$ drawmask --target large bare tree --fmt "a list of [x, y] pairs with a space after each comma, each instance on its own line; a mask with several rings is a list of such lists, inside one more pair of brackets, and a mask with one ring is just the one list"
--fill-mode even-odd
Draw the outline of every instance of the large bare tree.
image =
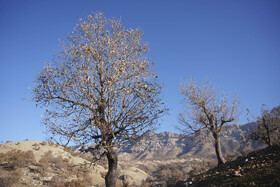
[[228, 124], [237, 120], [238, 112], [238, 105], [239, 103], [237, 98], [229, 99], [227, 95], [218, 95], [217, 92], [207, 80], [202, 86], [199, 85], [191, 78], [184, 82], [180, 83], [179, 91], [184, 97], [184, 102], [186, 109], [185, 111], [179, 114], [179, 121], [183, 127], [179, 128], [185, 132], [197, 134], [205, 129], [210, 131], [214, 139], [215, 150], [218, 162], [218, 165], [225, 163], [225, 160], [222, 154], [221, 148], [220, 135], [221, 135], [223, 126]]
[[263, 104], [261, 115], [262, 116], [257, 117], [256, 125], [257, 125], [255, 129], [249, 133], [248, 137], [249, 139], [254, 141], [255, 142], [257, 141], [268, 145], [269, 146], [280, 142], [280, 106], [275, 107], [270, 110], [265, 109]]
[[73, 142], [83, 145], [90, 145], [95, 144], [95, 148], [103, 150], [108, 160], [108, 172], [105, 178], [106, 186], [116, 186], [117, 178], [116, 172], [118, 159], [117, 154], [113, 148], [117, 143], [124, 141], [133, 140], [150, 131], [158, 119], [165, 111], [160, 95], [161, 87], [157, 80], [157, 76], [152, 72], [152, 63], [147, 60], [147, 52], [148, 48], [147, 44], [142, 42], [141, 37], [141, 33], [139, 29], [125, 29], [120, 20], [112, 18], [108, 19], [101, 13], [93, 13], [84, 20], [80, 20], [74, 30], [65, 40], [61, 42], [60, 49], [55, 56], [51, 63], [47, 63], [42, 71], [37, 74], [35, 85], [33, 89], [33, 100], [42, 107], [46, 107], [46, 111], [44, 115], [43, 122], [47, 129], [53, 136], [62, 138], [64, 142]]

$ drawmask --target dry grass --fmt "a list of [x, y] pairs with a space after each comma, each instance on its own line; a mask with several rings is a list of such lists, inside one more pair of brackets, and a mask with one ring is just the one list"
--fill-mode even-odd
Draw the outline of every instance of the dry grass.
[[[104, 180], [98, 172], [105, 169], [97, 165], [94, 168], [89, 161], [75, 155], [79, 153], [73, 154], [69, 147], [67, 152], [64, 147], [53, 144], [51, 145], [46, 142], [40, 141], [24, 141], [22, 142], [10, 142], [6, 144], [0, 144], [0, 184], [3, 186], [8, 186], [19, 182], [19, 184], [27, 184], [33, 186], [40, 186], [46, 184], [53, 186], [91, 186], [94, 184], [104, 184]], [[23, 177], [18, 177], [20, 173]], [[59, 182], [58, 178], [63, 179]], [[13, 175], [12, 172], [16, 172]], [[20, 178], [20, 181], [17, 180]]]
[[27, 167], [29, 165], [34, 163], [35, 162], [34, 155], [32, 151], [25, 151], [25, 152], [18, 150], [12, 150], [5, 153], [0, 153], [0, 165], [1, 163], [0, 172], [0, 187], [8, 187], [19, 182], [19, 181], [22, 176], [20, 169], [21, 168]]
[[[5, 144], [0, 144], [0, 184], [3, 186], [17, 185], [16, 186], [24, 185], [39, 186], [47, 185], [54, 186], [90, 186], [95, 185], [104, 186], [105, 182], [104, 178], [108, 170], [99, 165], [102, 164], [107, 167], [107, 160], [105, 159], [93, 165], [79, 153], [73, 152], [71, 148], [67, 148], [54, 144], [41, 141], [25, 141], [21, 142], [12, 142]], [[123, 186], [139, 185], [149, 177], [149, 175], [140, 169], [130, 166], [119, 171], [120, 177], [123, 176], [123, 180], [119, 180], [119, 184]]]
[[19, 171], [8, 171], [1, 169], [0, 170], [0, 187], [9, 187], [19, 182], [20, 178], [22, 177], [22, 173]]

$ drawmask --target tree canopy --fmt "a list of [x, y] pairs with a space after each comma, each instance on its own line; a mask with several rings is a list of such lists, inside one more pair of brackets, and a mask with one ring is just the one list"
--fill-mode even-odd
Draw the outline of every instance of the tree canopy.
[[238, 109], [239, 101], [237, 97], [230, 98], [226, 95], [218, 95], [218, 93], [208, 81], [205, 81], [203, 85], [200, 85], [191, 78], [186, 81], [180, 84], [179, 92], [185, 97], [183, 102], [186, 110], [180, 113], [178, 119], [182, 126], [181, 130], [186, 133], [199, 133], [205, 129], [209, 131], [212, 135], [215, 141], [215, 149], [218, 161], [218, 164], [224, 163], [225, 161], [222, 155], [220, 141], [220, 135], [222, 131], [223, 126], [235, 121], [238, 119]]
[[118, 142], [123, 141], [132, 140], [150, 131], [156, 123], [158, 118], [166, 111], [160, 95], [162, 86], [158, 83], [157, 76], [153, 73], [152, 64], [147, 57], [148, 47], [147, 43], [142, 42], [142, 35], [140, 29], [125, 29], [120, 20], [112, 18], [108, 19], [101, 13], [93, 13], [84, 20], [80, 20], [74, 30], [66, 39], [61, 42], [59, 50], [51, 63], [47, 63], [42, 71], [38, 73], [35, 80], [36, 84], [33, 90], [33, 100], [39, 105], [47, 108], [43, 118], [43, 123], [51, 134], [60, 138], [65, 142], [73, 141], [79, 144], [95, 144], [97, 149], [103, 149], [109, 160], [115, 155], [112, 147]]
[[257, 117], [256, 128], [251, 132], [250, 132], [248, 136], [249, 140], [253, 140], [255, 142], [260, 142], [266, 144], [270, 146], [274, 144], [279, 143], [280, 139], [280, 106], [274, 107], [270, 110], [265, 109], [263, 105], [263, 107], [261, 112], [261, 116]]

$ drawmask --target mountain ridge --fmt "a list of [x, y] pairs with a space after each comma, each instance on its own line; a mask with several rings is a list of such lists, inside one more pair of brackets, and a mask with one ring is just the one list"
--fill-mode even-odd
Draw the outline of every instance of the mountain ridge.
[[[119, 160], [156, 160], [182, 158], [194, 158], [215, 159], [216, 157], [213, 143], [213, 139], [210, 133], [204, 140], [200, 135], [197, 137], [166, 131], [159, 133], [153, 133], [137, 141], [136, 144], [129, 143], [125, 143], [120, 146], [116, 149], [119, 155]], [[240, 156], [243, 152], [247, 152], [251, 150], [258, 149], [263, 147], [263, 145], [256, 143], [250, 143], [245, 145], [242, 141], [242, 137], [251, 129], [254, 128], [255, 123], [249, 123], [242, 125], [228, 125], [224, 127], [223, 132], [221, 136], [221, 141], [222, 151], [225, 156], [231, 157], [235, 157]]]

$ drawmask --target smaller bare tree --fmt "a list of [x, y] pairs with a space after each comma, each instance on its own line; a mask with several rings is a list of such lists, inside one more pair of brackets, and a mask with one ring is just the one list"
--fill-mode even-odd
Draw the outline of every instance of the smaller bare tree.
[[249, 135], [249, 139], [253, 140], [255, 142], [260, 142], [266, 144], [270, 146], [279, 142], [280, 138], [280, 106], [275, 107], [271, 110], [267, 110], [265, 109], [265, 105], [263, 105], [261, 113], [261, 116], [257, 118], [257, 123], [256, 121], [257, 126]]
[[227, 95], [218, 96], [216, 91], [208, 81], [205, 81], [203, 86], [199, 86], [192, 78], [180, 84], [179, 92], [184, 96], [184, 103], [187, 109], [187, 110], [179, 114], [179, 121], [183, 127], [180, 128], [183, 132], [196, 134], [203, 131], [205, 129], [209, 130], [212, 135], [214, 139], [215, 150], [218, 162], [218, 165], [225, 163], [225, 160], [222, 154], [221, 148], [220, 137], [222, 130], [223, 126], [228, 124], [237, 120], [238, 114], [238, 109], [239, 101], [237, 97], [234, 97], [230, 100]]

